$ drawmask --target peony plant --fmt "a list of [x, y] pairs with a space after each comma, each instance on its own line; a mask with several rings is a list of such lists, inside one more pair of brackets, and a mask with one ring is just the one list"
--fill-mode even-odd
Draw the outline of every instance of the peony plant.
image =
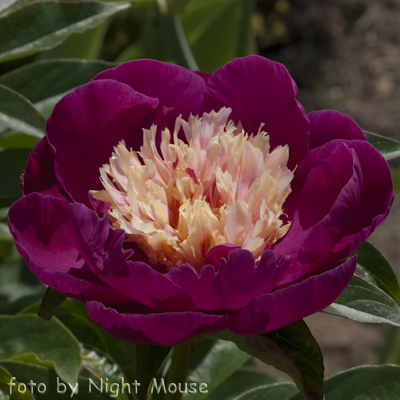
[[[10, 0], [0, 6], [0, 266], [0, 399], [52, 399], [189, 400], [244, 400], [271, 399], [294, 400], [396, 400], [400, 389], [400, 357], [395, 339], [400, 322], [400, 288], [388, 261], [367, 239], [388, 214], [395, 192], [388, 160], [400, 155], [400, 143], [361, 129], [350, 117], [332, 109], [307, 113], [297, 99], [297, 85], [283, 65], [252, 53], [250, 24], [256, 1], [197, 0], [137, 1], [131, 10], [114, 20], [99, 53], [104, 30], [114, 14], [131, 7], [130, 3], [91, 1], [70, 2]], [[364, 322], [390, 324], [378, 362], [383, 365], [357, 367], [325, 379], [322, 352], [302, 318], [320, 311]], [[291, 382], [261, 370], [257, 359], [289, 375]], [[291, 2], [276, 1], [273, 9], [282, 15], [293, 12]], [[340, 330], [344, 318], [331, 317]], [[141, 29], [125, 29], [132, 22]]]
[[115, 338], [139, 344], [169, 346], [227, 329], [240, 335], [259, 335], [282, 327], [325, 308], [335, 300], [348, 284], [356, 268], [357, 257], [353, 252], [387, 216], [394, 194], [389, 168], [382, 155], [368, 143], [362, 131], [350, 117], [333, 110], [317, 111], [307, 115], [297, 99], [297, 87], [284, 66], [258, 55], [234, 60], [210, 74], [189, 71], [181, 67], [151, 60], [130, 61], [103, 72], [65, 96], [56, 106], [46, 125], [46, 135], [33, 149], [21, 179], [22, 198], [9, 209], [9, 224], [16, 246], [27, 264], [42, 282], [67, 296], [84, 302], [90, 317]]

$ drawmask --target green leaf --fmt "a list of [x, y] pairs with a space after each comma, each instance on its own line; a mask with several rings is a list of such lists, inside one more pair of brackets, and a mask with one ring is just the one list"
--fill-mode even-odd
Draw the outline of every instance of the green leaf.
[[113, 363], [105, 356], [100, 354], [93, 350], [84, 347], [81, 349], [82, 359], [82, 365], [86, 372], [81, 371], [81, 377], [83, 373], [88, 375], [87, 376], [95, 375], [99, 378], [107, 378], [114, 381], [114, 378], [119, 378], [123, 375], [115, 372], [119, 369], [117, 365]]
[[[136, 378], [136, 347], [134, 344], [121, 341], [114, 338], [109, 335], [90, 319], [86, 310], [85, 304], [71, 299], [66, 299], [60, 306], [56, 312], [56, 316], [67, 328], [71, 330], [72, 334], [85, 346], [107, 356], [112, 362], [116, 363], [123, 372], [126, 378], [132, 383]], [[23, 311], [26, 313], [37, 313], [39, 309], [39, 303]]]
[[219, 336], [236, 343], [240, 349], [268, 364], [288, 374], [294, 381], [306, 399], [313, 400], [323, 400], [322, 386], [324, 369], [322, 355], [318, 345], [308, 329], [306, 324], [301, 320], [277, 330], [263, 335], [253, 336], [242, 336], [225, 331]]
[[250, 23], [251, 11], [254, 5], [253, 0], [192, 0], [181, 14], [182, 23], [186, 36], [194, 57], [202, 72], [210, 72], [225, 64], [238, 55], [237, 52], [240, 51], [240, 55], [249, 54], [249, 47]]
[[[85, 304], [71, 299], [66, 299], [58, 308], [56, 312], [56, 316], [73, 334], [84, 346], [91, 348], [106, 354], [111, 353], [105, 338], [105, 332], [89, 318], [87, 314]], [[36, 304], [29, 309], [24, 310], [25, 313], [38, 313], [40, 305]]]
[[[101, 393], [88, 378], [79, 377], [77, 384], [65, 384], [59, 377], [53, 368], [43, 366], [7, 361], [2, 363], [3, 371], [3, 375], [5, 370], [18, 381], [24, 383], [28, 390], [31, 388], [30, 382], [36, 383], [36, 386], [33, 386], [33, 395], [36, 400], [66, 400], [72, 398], [76, 400], [86, 400], [90, 399], [97, 400], [110, 400], [110, 386], [107, 391], [103, 381], [103, 390]], [[3, 392], [8, 394], [10, 390], [10, 386], [5, 383], [0, 370], [0, 388]], [[16, 386], [12, 387], [13, 396], [18, 395], [18, 385], [16, 381]], [[43, 394], [38, 393], [38, 389], [42, 390]], [[41, 387], [39, 389], [39, 383], [42, 383]], [[28, 396], [23, 399], [29, 399]], [[6, 382], [9, 383], [9, 378]]]
[[[28, 296], [35, 296], [35, 301], [43, 296], [45, 289], [45, 287], [29, 269], [19, 256], [7, 256], [0, 261], [0, 272], [1, 276], [0, 283], [0, 299], [4, 299], [6, 304], [0, 304], [0, 314], [12, 313], [20, 311], [21, 308], [15, 308], [10, 311], [13, 302]], [[26, 307], [25, 303], [21, 306]], [[7, 305], [6, 309], [3, 307]]]
[[294, 394], [298, 393], [298, 390], [294, 384], [288, 383], [277, 383], [273, 384], [267, 385], [257, 387], [249, 390], [234, 398], [233, 400], [289, 400]]
[[37, 142], [39, 138], [28, 135], [14, 131], [10, 129], [8, 134], [4, 135], [0, 134], [0, 149], [21, 148], [27, 148], [31, 149]]
[[183, 29], [182, 22], [179, 15], [161, 15], [161, 23], [162, 37], [171, 57], [180, 65], [191, 70], [199, 70], [199, 68], [188, 44], [185, 33]]
[[90, 29], [82, 33], [74, 33], [70, 36], [61, 44], [49, 50], [47, 50], [38, 55], [37, 59], [39, 60], [64, 58], [93, 59], [97, 58], [106, 32], [111, 22], [110, 17], [98, 26], [92, 29]]
[[387, 161], [400, 156], [400, 142], [396, 141], [396, 140], [379, 135], [378, 134], [366, 131], [363, 131], [369, 143], [375, 147], [384, 157]]
[[396, 326], [400, 326], [400, 307], [391, 297], [378, 287], [364, 279], [354, 274], [349, 284], [344, 291], [335, 302], [322, 311], [362, 322], [375, 323], [388, 323]]
[[[213, 391], [210, 395], [207, 396], [207, 400], [232, 400], [236, 399], [241, 395], [250, 390], [262, 386], [274, 384], [279, 381], [274, 377], [265, 373], [254, 367], [246, 367], [244, 366], [239, 369], [230, 377]], [[296, 390], [297, 392], [296, 385], [291, 385]], [[274, 399], [276, 397], [270, 397]]]
[[41, 303], [40, 308], [37, 315], [45, 320], [50, 320], [55, 313], [58, 308], [62, 303], [62, 302], [66, 300], [66, 296], [60, 293], [56, 290], [52, 288], [48, 287]]
[[104, 354], [111, 360], [117, 364], [123, 372], [126, 378], [132, 383], [136, 378], [136, 345], [118, 340], [112, 337], [91, 320], [87, 313], [85, 305], [82, 303], [68, 298], [57, 310], [56, 315], [72, 332], [78, 339], [82, 343], [86, 346]]
[[46, 361], [51, 360], [54, 364], [55, 369], [60, 377], [65, 381], [71, 383], [76, 383], [79, 370], [81, 366], [80, 348], [79, 344], [70, 331], [66, 329], [62, 323], [55, 318], [47, 322], [33, 315], [20, 315], [16, 316], [0, 316], [0, 360], [7, 360], [17, 355], [29, 354], [33, 353], [39, 360]]
[[256, 8], [256, 0], [241, 0], [240, 3], [241, 16], [240, 20], [240, 24], [238, 32], [238, 40], [236, 54], [237, 57], [243, 57], [251, 54], [249, 43], [256, 41], [252, 34], [251, 25], [251, 19], [252, 15]]
[[2, 189], [0, 196], [0, 207], [7, 207], [20, 198], [20, 193], [19, 178], [25, 166], [27, 160], [30, 153], [30, 149], [20, 148], [14, 148], [10, 149], [6, 149], [0, 152], [0, 186]]
[[38, 359], [36, 355], [33, 353], [27, 353], [21, 355], [13, 356], [8, 359], [11, 361], [16, 361], [29, 364], [33, 364], [38, 365], [52, 367], [54, 362], [50, 361], [45, 361]]
[[169, 352], [171, 348], [169, 347], [148, 346], [140, 345], [136, 345], [136, 369], [137, 379], [140, 384], [138, 391], [138, 400], [144, 400], [146, 396], [147, 390], [152, 380], [155, 375]]
[[[0, 400], [11, 400], [10, 393], [10, 386], [7, 385], [12, 379], [12, 374], [2, 366], [0, 364]], [[19, 393], [17, 389], [15, 392], [12, 392], [12, 399], [25, 400], [35, 400], [28, 390], [24, 393]], [[15, 380], [16, 388], [22, 382]]]
[[9, 87], [29, 99], [45, 116], [49, 116], [53, 109], [55, 104], [66, 94], [78, 86], [85, 84], [96, 75], [101, 72], [118, 64], [101, 61], [95, 61], [56, 59], [36, 62], [12, 71], [0, 77], [0, 84]]
[[[126, 388], [122, 394], [122, 386], [126, 381], [118, 366], [110, 361], [106, 356], [101, 355], [94, 351], [83, 348], [82, 351], [82, 361], [83, 369], [80, 375], [82, 377], [90, 378], [94, 382], [97, 387], [101, 387], [101, 380], [108, 383], [112, 397], [122, 400], [126, 400], [131, 399]], [[136, 390], [133, 385], [131, 391]]]
[[182, 10], [190, 3], [190, 0], [158, 0], [158, 4], [160, 8], [161, 13], [166, 14], [176, 14], [183, 11]]
[[358, 264], [363, 267], [364, 273], [371, 274], [377, 280], [378, 286], [388, 294], [400, 305], [400, 288], [396, 276], [387, 260], [378, 249], [369, 242], [367, 241], [357, 248]]
[[35, 294], [31, 294], [24, 296], [18, 298], [18, 299], [11, 301], [0, 301], [0, 313], [4, 315], [15, 315], [17, 314], [26, 308], [30, 307], [34, 303], [40, 302], [41, 297], [43, 297], [43, 293], [39, 293]]
[[146, 1], [145, 3], [141, 34], [140, 40], [144, 58], [159, 59], [158, 54], [158, 50], [157, 48], [159, 40], [157, 40], [157, 31], [155, 28], [155, 23], [157, 12], [156, 5], [154, 1]]
[[[60, 43], [64, 40], [72, 33], [76, 32], [81, 33], [98, 25], [110, 16], [120, 11], [128, 8], [131, 4], [116, 2], [111, 3], [99, 2], [66, 2], [44, 1], [29, 4], [15, 11], [4, 17], [0, 18], [0, 61], [4, 61], [26, 56], [33, 54], [41, 50], [48, 49]], [[28, 25], [26, 21], [30, 22]]]
[[[7, 239], [0, 239], [0, 263], [6, 256], [10, 255], [11, 252], [13, 247], [13, 242]], [[1, 310], [1, 305], [0, 308]]]
[[181, 15], [184, 29], [190, 46], [201, 71], [206, 72], [210, 72], [225, 64], [235, 56], [238, 33], [239, 22], [238, 18], [239, 12], [238, 6], [239, 4], [238, 0], [221, 0], [217, 1], [203, 0], [193, 0], [186, 8]]
[[[387, 365], [381, 366], [368, 366], [358, 367], [338, 374], [330, 378], [325, 380], [324, 385], [326, 400], [398, 400], [400, 391], [400, 366]], [[302, 400], [301, 396], [297, 395], [289, 400]]]
[[12, 241], [12, 236], [9, 230], [8, 224], [0, 222], [0, 240], [7, 240]]
[[[191, 358], [189, 370], [193, 371], [203, 363], [208, 354], [209, 354], [218, 343], [219, 339], [214, 338], [210, 337], [202, 338], [194, 342], [192, 350], [192, 358]], [[231, 345], [232, 351], [236, 352], [237, 348]]]
[[136, 42], [130, 45], [121, 52], [115, 60], [117, 62], [124, 62], [137, 59], [144, 58], [143, 53], [142, 44]]
[[8, 210], [9, 212], [9, 207], [3, 207], [1, 208], [0, 209], [0, 220], [7, 220]]
[[[95, 324], [87, 315], [85, 305], [75, 301], [67, 299], [59, 308], [56, 315], [68, 328], [70, 328], [79, 341], [83, 343], [88, 347], [97, 349], [108, 357], [112, 361], [116, 363], [123, 372], [128, 381], [133, 382], [136, 378], [136, 347], [134, 344], [121, 341], [114, 338], [109, 335]], [[71, 312], [72, 308], [75, 311]]]
[[[0, 222], [0, 261], [10, 254], [13, 246], [12, 236], [6, 223]], [[1, 284], [0, 282], [0, 286], [1, 288]]]
[[4, 85], [18, 92], [34, 103], [38, 102], [57, 95], [67, 92], [76, 87], [85, 83], [97, 74], [105, 70], [118, 64], [99, 61], [76, 60], [62, 59], [56, 59], [54, 60], [47, 60], [31, 63], [0, 76], [0, 84]]
[[0, 17], [4, 16], [8, 14], [18, 8], [24, 6], [27, 2], [27, 0], [0, 0]]
[[0, 13], [2, 13], [15, 3], [16, 0], [0, 0]]
[[[198, 391], [196, 394], [184, 394], [183, 398], [194, 400], [205, 398], [215, 390], [246, 362], [250, 357], [248, 354], [242, 351], [232, 342], [223, 340], [212, 340], [207, 343], [200, 342], [194, 344], [194, 348], [193, 361], [187, 378], [187, 382], [196, 383], [198, 388], [201, 383], [207, 383], [208, 394], [203, 394]], [[207, 347], [209, 351], [204, 351]]]
[[13, 129], [17, 131], [22, 132], [35, 137], [40, 138], [44, 136], [44, 131], [46, 120], [42, 114], [38, 111], [30, 101], [15, 91], [5, 86], [0, 84], [0, 123], [5, 126]]

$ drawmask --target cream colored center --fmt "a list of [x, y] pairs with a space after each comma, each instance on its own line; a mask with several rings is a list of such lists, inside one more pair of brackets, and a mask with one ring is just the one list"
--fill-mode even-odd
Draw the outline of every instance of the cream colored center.
[[[125, 230], [127, 241], [134, 241], [145, 251], [151, 263], [163, 263], [169, 268], [188, 262], [199, 272], [204, 262], [204, 255], [214, 246], [226, 243], [236, 244], [252, 252], [256, 259], [288, 231], [290, 223], [284, 225], [281, 219], [283, 203], [291, 191], [289, 186], [294, 174], [287, 167], [289, 146], [277, 147], [270, 153], [269, 136], [260, 129], [257, 135], [249, 135], [229, 121], [230, 108], [223, 108], [218, 112], [204, 113], [202, 118], [190, 116], [188, 122], [178, 118], [175, 125], [172, 145], [170, 131], [166, 128], [161, 135], [161, 156], [156, 147], [155, 140], [157, 127], [153, 125], [149, 130], [144, 130], [140, 152], [128, 151], [123, 140], [116, 146], [108, 164], [100, 168], [100, 178], [105, 190], [91, 192], [94, 197], [108, 204], [113, 227]], [[177, 137], [181, 127], [186, 137], [188, 145]]]

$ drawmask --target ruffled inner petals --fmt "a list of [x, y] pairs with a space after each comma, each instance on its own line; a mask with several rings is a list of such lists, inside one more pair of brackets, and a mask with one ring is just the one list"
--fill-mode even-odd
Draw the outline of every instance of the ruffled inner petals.
[[[188, 262], [199, 272], [204, 262], [204, 255], [214, 247], [228, 243], [239, 246], [250, 251], [256, 259], [289, 230], [290, 223], [283, 224], [281, 217], [283, 213], [282, 206], [289, 193], [293, 172], [287, 168], [289, 150], [287, 146], [279, 146], [270, 152], [269, 135], [261, 130], [254, 136], [241, 131], [228, 119], [231, 112], [229, 108], [223, 108], [218, 112], [204, 113], [202, 118], [190, 116], [186, 123], [180, 116], [176, 121], [173, 133], [166, 129], [161, 134], [160, 152], [156, 145], [157, 129], [154, 125], [143, 133], [143, 145], [138, 152], [128, 151], [124, 141], [118, 143], [109, 162], [100, 169], [100, 179], [105, 190], [89, 192], [93, 198], [107, 203], [113, 226], [124, 229], [127, 235], [127, 240], [137, 243], [147, 254], [151, 263], [160, 263], [172, 268]], [[179, 139], [178, 134], [182, 128], [186, 137], [186, 142]]]

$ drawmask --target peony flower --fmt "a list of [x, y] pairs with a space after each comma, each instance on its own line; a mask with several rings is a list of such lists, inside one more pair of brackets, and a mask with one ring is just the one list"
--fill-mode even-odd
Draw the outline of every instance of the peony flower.
[[312, 112], [308, 116], [296, 98], [298, 89], [284, 66], [258, 56], [236, 59], [209, 75], [189, 71], [181, 67], [150, 60], [131, 61], [101, 73], [88, 83], [67, 94], [56, 106], [46, 126], [46, 135], [33, 149], [21, 179], [23, 197], [12, 206], [9, 213], [9, 225], [18, 250], [31, 270], [43, 282], [69, 297], [85, 302], [89, 316], [114, 337], [139, 344], [174, 345], [206, 334], [228, 329], [241, 335], [256, 335], [277, 329], [322, 309], [335, 300], [348, 284], [356, 267], [355, 250], [387, 216], [393, 197], [391, 176], [386, 161], [366, 140], [361, 130], [351, 118], [333, 110]]

